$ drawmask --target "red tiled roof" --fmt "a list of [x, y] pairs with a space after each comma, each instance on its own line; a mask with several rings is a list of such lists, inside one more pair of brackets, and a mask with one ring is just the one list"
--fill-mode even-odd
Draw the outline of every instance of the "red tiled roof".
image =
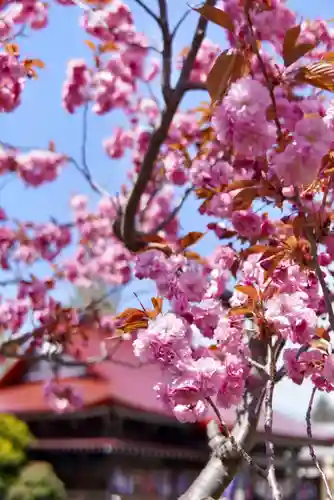
[[[44, 383], [38, 382], [25, 382], [27, 383], [1, 388], [0, 391], [0, 413], [24, 414], [39, 413], [47, 413], [52, 411], [44, 395]], [[72, 379], [67, 382], [82, 395], [84, 402], [84, 406], [87, 408], [102, 404], [106, 401], [110, 400], [111, 392], [109, 383], [102, 380], [97, 380], [86, 378], [80, 379]]]
[[183, 447], [155, 444], [148, 442], [125, 440], [110, 438], [99, 437], [95, 438], [40, 439], [33, 442], [30, 448], [42, 451], [57, 451], [80, 452], [101, 452], [110, 454], [115, 453], [163, 458], [189, 459], [202, 461], [207, 458], [207, 452], [204, 450], [188, 449]]
[[[132, 349], [131, 342], [122, 342], [112, 357], [113, 361], [98, 363], [89, 366], [89, 371], [95, 378], [71, 378], [68, 382], [81, 393], [86, 408], [116, 403], [135, 410], [147, 413], [170, 416], [157, 399], [152, 386], [162, 378], [162, 373], [156, 365], [147, 365], [139, 366]], [[0, 412], [19, 414], [52, 412], [44, 396], [43, 383], [39, 382], [33, 383], [20, 383], [12, 381], [12, 386], [0, 387]], [[276, 411], [274, 417], [274, 435], [302, 439], [306, 438], [306, 422], [299, 422]], [[71, 354], [84, 360], [92, 356], [100, 356], [100, 338], [98, 333], [92, 332], [86, 345], [74, 345]], [[232, 426], [236, 418], [235, 410], [223, 411], [224, 421], [228, 426]], [[328, 442], [333, 440], [333, 436], [314, 428], [314, 438]], [[264, 419], [261, 415], [259, 427], [259, 433], [263, 432], [264, 426]], [[12, 373], [22, 373], [22, 364], [20, 370], [11, 370]]]

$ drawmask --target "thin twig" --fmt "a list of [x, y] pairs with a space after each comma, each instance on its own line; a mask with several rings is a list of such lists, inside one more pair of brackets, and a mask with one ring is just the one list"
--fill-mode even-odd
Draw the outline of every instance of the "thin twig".
[[144, 1], [140, 0], [132, 0], [136, 3], [151, 17], [157, 22], [160, 27], [161, 25], [161, 23], [159, 18], [157, 14], [156, 14], [148, 7]]
[[88, 114], [89, 108], [87, 103], [83, 110], [82, 132], [81, 149], [81, 166], [77, 161], [72, 158], [67, 158], [77, 169], [81, 173], [93, 190], [98, 194], [104, 196], [111, 197], [110, 193], [109, 193], [96, 183], [92, 175], [88, 165], [87, 156], [88, 129]]
[[155, 234], [165, 228], [176, 216], [182, 208], [189, 195], [190, 195], [193, 190], [193, 187], [189, 187], [185, 192], [180, 202], [167, 217], [168, 218], [164, 219], [161, 223], [157, 225], [153, 231], [147, 235], [151, 235]]
[[322, 469], [316, 455], [314, 448], [312, 444], [313, 437], [312, 432], [312, 424], [311, 419], [314, 400], [317, 389], [316, 387], [313, 387], [309, 402], [309, 403], [306, 415], [307, 434], [310, 441], [309, 448], [310, 456], [322, 479], [324, 483], [326, 489], [327, 495], [330, 500], [334, 500], [332, 494], [326, 475]]
[[254, 35], [254, 30], [252, 22], [248, 8], [247, 2], [245, 2], [245, 14], [250, 34], [251, 43], [252, 45], [252, 49], [258, 60], [262, 72], [265, 79], [272, 103], [274, 114], [274, 119], [276, 126], [279, 139], [282, 135], [282, 130], [278, 115], [273, 83], [268, 73], [264, 62], [261, 56], [257, 43], [257, 41]]
[[297, 187], [295, 187], [295, 195], [297, 203], [305, 218], [305, 222], [304, 231], [308, 241], [309, 241], [314, 268], [322, 290], [331, 329], [334, 333], [334, 314], [332, 304], [331, 294], [329, 290], [322, 270], [318, 260], [318, 256], [317, 243], [313, 231], [310, 227], [308, 223], [307, 217], [307, 213], [302, 203], [300, 196], [299, 191]]
[[179, 20], [175, 26], [171, 34], [172, 40], [176, 35], [178, 30], [181, 26], [182, 24], [188, 16], [192, 10], [193, 9], [188, 9], [188, 10], [184, 12], [184, 13]]
[[271, 344], [268, 347], [268, 370], [270, 377], [266, 385], [266, 391], [264, 405], [265, 403], [265, 419], [264, 428], [266, 435], [266, 452], [268, 463], [268, 473], [267, 477], [273, 496], [273, 500], [282, 500], [282, 495], [276, 478], [275, 469], [275, 455], [274, 446], [272, 440], [273, 410], [273, 398], [275, 383], [275, 371], [276, 373], [274, 350]]

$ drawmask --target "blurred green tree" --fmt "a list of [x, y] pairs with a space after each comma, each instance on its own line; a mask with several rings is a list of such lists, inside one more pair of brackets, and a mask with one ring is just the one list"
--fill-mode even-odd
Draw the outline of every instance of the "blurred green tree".
[[0, 494], [2, 496], [15, 479], [19, 470], [24, 464], [27, 458], [27, 450], [33, 438], [27, 425], [12, 415], [4, 414], [0, 414]]
[[45, 462], [32, 462], [24, 467], [16, 480], [9, 489], [5, 500], [66, 500], [67, 497], [65, 488], [63, 483], [56, 475], [51, 465]]

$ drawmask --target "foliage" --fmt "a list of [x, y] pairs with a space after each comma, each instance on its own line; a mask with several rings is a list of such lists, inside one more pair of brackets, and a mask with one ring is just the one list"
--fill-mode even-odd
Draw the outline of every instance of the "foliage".
[[44, 462], [32, 462], [25, 467], [21, 472], [18, 478], [10, 488], [6, 497], [6, 500], [66, 500], [67, 497], [63, 483], [60, 480], [55, 474], [51, 465]]
[[2, 492], [6, 490], [20, 468], [26, 460], [27, 449], [33, 438], [27, 425], [12, 415], [0, 414], [0, 491]]
[[[252, 434], [256, 431], [259, 409], [264, 410], [268, 467], [257, 471], [268, 479], [275, 500], [282, 498], [275, 478], [272, 401], [276, 386], [284, 377], [299, 385], [310, 379], [312, 392], [306, 415], [308, 437], [312, 435], [310, 418], [315, 392], [334, 392], [334, 356], [331, 348], [334, 320], [330, 287], [334, 257], [334, 107], [329, 95], [334, 92], [334, 36], [329, 22], [302, 20], [284, 0], [206, 0], [203, 5], [174, 22], [169, 1], [159, 0], [156, 11], [146, 0], [132, 1], [162, 34], [159, 49], [140, 29], [138, 12], [122, 0], [102, 1], [57, 0], [65, 9], [76, 8], [86, 39], [87, 58], [69, 60], [62, 93], [62, 104], [69, 116], [82, 110], [82, 142], [79, 146], [80, 160], [59, 151], [53, 140], [47, 149], [23, 148], [3, 141], [0, 153], [0, 174], [18, 178], [32, 193], [61, 177], [63, 169], [76, 168], [92, 190], [95, 204], [79, 192], [71, 198], [71, 221], [61, 222], [45, 214], [45, 222], [19, 220], [1, 207], [0, 264], [5, 277], [2, 285], [14, 284], [14, 297], [3, 299], [0, 309], [0, 328], [12, 334], [0, 347], [3, 358], [22, 358], [27, 345], [37, 356], [44, 356], [36, 349], [47, 340], [54, 348], [47, 357], [55, 368], [65, 361], [61, 354], [81, 341], [88, 342], [94, 328], [101, 336], [101, 357], [84, 360], [89, 363], [111, 360], [119, 341], [133, 342], [134, 352], [141, 362], [155, 364], [164, 376], [151, 382], [159, 400], [182, 422], [203, 421], [214, 411], [227, 446], [218, 446], [187, 498], [197, 500], [214, 496], [217, 485], [228, 486], [244, 459], [251, 465]], [[0, 28], [0, 111], [5, 115], [25, 105], [25, 89], [44, 73], [44, 62], [26, 52], [16, 28], [23, 26], [31, 32], [48, 26], [48, 4], [35, 0], [27, 8], [25, 0], [4, 2], [0, 8], [7, 15]], [[132, 281], [148, 280], [155, 290], [151, 308], [139, 303], [115, 316], [90, 304], [65, 306], [53, 295], [59, 284], [88, 288], [96, 282], [108, 287], [128, 285]], [[102, 186], [88, 157], [89, 121], [91, 114], [114, 116], [113, 134], [102, 142], [107, 158], [129, 167], [125, 182], [110, 193]], [[61, 403], [58, 407], [72, 409], [83, 401], [79, 396], [51, 381], [45, 394]], [[230, 434], [224, 423], [224, 410], [237, 407], [241, 416]], [[188, 45], [175, 56], [178, 31], [190, 36]], [[182, 228], [180, 212], [188, 205], [192, 227]], [[234, 288], [228, 308], [222, 298], [229, 288]], [[212, 43], [207, 35], [215, 28], [219, 44]], [[326, 312], [329, 325], [320, 328], [319, 319]], [[207, 339], [207, 347], [195, 345], [194, 338]], [[125, 118], [120, 127], [119, 112]], [[182, 192], [180, 203], [175, 199]]]

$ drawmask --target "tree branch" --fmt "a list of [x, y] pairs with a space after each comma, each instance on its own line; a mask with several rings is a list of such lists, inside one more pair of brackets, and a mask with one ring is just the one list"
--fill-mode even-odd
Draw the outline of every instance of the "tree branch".
[[251, 467], [262, 477], [267, 477], [266, 471], [264, 470], [256, 464], [254, 462], [250, 455], [243, 449], [235, 439], [233, 434], [231, 434], [226, 424], [223, 420], [220, 411], [214, 403], [210, 397], [207, 400], [214, 412], [217, 417], [221, 427], [222, 428], [227, 439], [230, 441], [235, 452], [242, 457], [247, 464]]
[[188, 16], [192, 9], [188, 9], [188, 10], [184, 12], [184, 13], [179, 20], [175, 26], [172, 32], [171, 36], [173, 39], [176, 35], [178, 30], [181, 26], [182, 24]]
[[264, 427], [266, 435], [266, 453], [268, 461], [268, 482], [270, 486], [274, 500], [281, 500], [282, 496], [276, 477], [275, 470], [275, 457], [274, 446], [271, 438], [272, 436], [273, 414], [273, 397], [275, 384], [276, 366], [276, 362], [272, 345], [268, 345], [268, 370], [270, 377], [266, 385], [265, 404], [265, 422]]
[[162, 79], [162, 91], [163, 95], [166, 105], [168, 105], [171, 94], [171, 83], [172, 61], [172, 38], [170, 33], [168, 15], [166, 0], [159, 0], [160, 20], [163, 41], [162, 60], [163, 64]]
[[138, 4], [145, 12], [157, 22], [160, 27], [161, 25], [161, 23], [159, 17], [146, 5], [145, 1], [139, 0], [134, 0], [134, 2]]
[[316, 456], [314, 448], [312, 444], [313, 437], [312, 432], [312, 425], [311, 421], [312, 411], [314, 400], [317, 389], [316, 387], [313, 387], [308, 407], [306, 416], [307, 434], [310, 441], [309, 446], [310, 456], [322, 479], [324, 483], [326, 489], [327, 495], [330, 500], [334, 500], [333, 499], [332, 493], [325, 473], [322, 469], [318, 460]]
[[83, 112], [82, 131], [81, 154], [81, 165], [71, 157], [67, 159], [77, 168], [77, 169], [83, 176], [91, 187], [97, 194], [110, 197], [110, 194], [95, 182], [88, 166], [87, 155], [88, 128], [88, 104], [85, 104]]
[[[141, 197], [145, 191], [147, 185], [151, 178], [155, 163], [159, 155], [160, 149], [168, 134], [169, 128], [176, 112], [185, 92], [184, 87], [184, 82], [188, 81], [196, 56], [204, 38], [208, 22], [205, 18], [201, 17], [198, 23], [189, 52], [184, 62], [177, 85], [171, 95], [168, 105], [163, 111], [160, 124], [153, 134], [142, 164], [141, 169], [129, 198], [121, 223], [121, 237], [126, 247], [133, 251], [138, 250], [141, 246], [138, 240], [138, 234], [136, 231], [135, 220]], [[206, 5], [214, 5], [216, 0], [207, 0]]]
[[[212, 456], [199, 475], [189, 488], [180, 498], [180, 500], [204, 500], [214, 495], [217, 496], [223, 493], [231, 481], [235, 476], [240, 466], [242, 459], [241, 454], [237, 453], [231, 441], [227, 438]], [[253, 447], [253, 433], [257, 426], [260, 410], [264, 396], [264, 390], [261, 388], [253, 393], [251, 402], [244, 414], [235, 425], [231, 435], [238, 446], [247, 452]]]
[[182, 208], [189, 195], [190, 195], [193, 190], [193, 188], [191, 187], [187, 189], [186, 190], [180, 202], [179, 203], [167, 217], [159, 224], [156, 227], [149, 235], [153, 235], [156, 234], [168, 225], [176, 216]]
[[197, 90], [202, 91], [207, 91], [207, 87], [206, 87], [205, 83], [200, 82], [196, 82], [188, 81], [189, 82], [185, 82], [184, 87], [183, 87], [185, 91], [193, 91]]
[[304, 231], [307, 238], [310, 244], [311, 253], [316, 274], [320, 284], [323, 293], [325, 304], [329, 319], [330, 326], [332, 331], [334, 332], [334, 313], [333, 311], [331, 294], [328, 288], [323, 272], [319, 263], [318, 258], [317, 242], [312, 229], [311, 228], [308, 223], [307, 217], [307, 213], [303, 205], [301, 200], [299, 191], [297, 187], [295, 187], [295, 197], [298, 205], [305, 218], [305, 224]]
[[278, 115], [276, 101], [274, 91], [274, 86], [272, 80], [269, 75], [265, 64], [258, 47], [257, 41], [254, 35], [254, 29], [249, 10], [248, 2], [245, 2], [245, 9], [244, 9], [249, 31], [252, 49], [258, 60], [263, 75], [266, 82], [269, 93], [272, 103], [274, 114], [274, 119], [277, 131], [278, 137], [281, 138], [282, 134], [282, 130]]

